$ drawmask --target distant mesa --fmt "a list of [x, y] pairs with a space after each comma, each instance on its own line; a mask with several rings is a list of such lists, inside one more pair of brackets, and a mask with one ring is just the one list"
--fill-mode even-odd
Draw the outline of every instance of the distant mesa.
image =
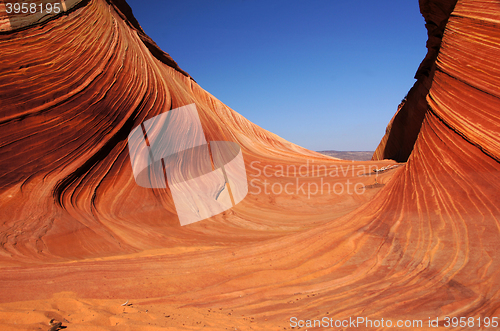
[[374, 153], [374, 151], [342, 151], [329, 150], [325, 151], [318, 151], [318, 154], [319, 153], [336, 158], [346, 160], [363, 161], [367, 161], [371, 160]]

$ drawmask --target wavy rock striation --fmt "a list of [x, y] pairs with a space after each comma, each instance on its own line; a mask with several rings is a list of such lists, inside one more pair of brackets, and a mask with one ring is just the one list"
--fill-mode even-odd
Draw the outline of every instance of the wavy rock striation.
[[[61, 258], [79, 258], [118, 254], [168, 246], [180, 240], [188, 244], [197, 237], [179, 228], [171, 195], [168, 189], [157, 190], [142, 188], [135, 183], [128, 154], [127, 139], [130, 132], [146, 120], [170, 110], [193, 103], [197, 106], [206, 141], [233, 141], [241, 145], [249, 173], [259, 171], [267, 164], [295, 164], [299, 166], [308, 162], [332, 162], [332, 158], [301, 148], [251, 123], [206, 92], [165, 53], [160, 50], [143, 32], [124, 1], [88, 1], [74, 4], [72, 9], [39, 23], [1, 33], [2, 62], [0, 136], [0, 160], [2, 171], [0, 178], [3, 223], [0, 238], [3, 256], [17, 259], [30, 258], [51, 260]], [[256, 227], [254, 219], [247, 219], [238, 228]], [[280, 226], [267, 219], [265, 228]], [[214, 221], [215, 228], [228, 226]], [[351, 207], [360, 203], [352, 200]], [[350, 163], [338, 161], [340, 165]]]
[[[408, 163], [380, 173], [375, 181], [370, 168], [396, 164], [392, 161], [346, 162], [302, 149], [254, 125], [203, 90], [146, 37], [123, 2], [95, 0], [75, 5], [74, 9], [37, 25], [1, 33], [0, 126], [0, 218], [2, 310], [17, 313], [29, 304], [58, 320], [110, 330], [121, 321], [140, 327], [164, 326], [182, 328], [219, 330], [228, 327], [263, 330], [289, 328], [289, 317], [342, 319], [359, 316], [375, 319], [421, 319], [425, 327], [429, 317], [464, 316], [479, 318], [500, 316], [500, 129], [500, 51], [500, 6], [496, 0], [420, 1], [427, 20], [444, 31], [436, 58], [418, 70], [425, 76], [414, 93], [420, 97], [409, 97], [392, 122], [385, 149], [391, 149], [394, 132], [409, 132], [399, 118], [412, 107], [425, 107], [420, 122], [411, 127], [419, 134], [394, 150], [400, 159], [408, 152]], [[204, 221], [180, 228], [169, 190], [140, 188], [134, 181], [127, 150], [127, 134], [140, 123], [166, 111], [192, 103], [196, 104], [207, 141], [232, 141], [240, 144], [247, 169], [250, 193], [238, 206]], [[128, 320], [114, 308], [128, 299], [139, 307], [149, 307], [152, 318], [133, 310]], [[363, 194], [349, 193], [349, 181], [363, 186]], [[329, 184], [344, 191], [311, 193]], [[289, 183], [293, 194], [272, 192]], [[339, 170], [339, 176], [323, 173], [320, 166]], [[74, 318], [84, 311], [102, 318]], [[14, 325], [10, 318], [0, 314], [0, 323]], [[165, 319], [164, 311], [176, 311], [175, 319]], [[295, 166], [296, 173], [279, 172]]]
[[415, 75], [416, 82], [410, 90], [405, 98], [405, 102], [400, 105], [396, 113], [386, 128], [386, 132], [375, 152], [372, 160], [393, 159], [399, 162], [406, 162], [412, 151], [423, 121], [427, 108], [426, 97], [432, 84], [436, 68], [436, 60], [440, 49], [444, 31], [449, 18], [457, 1], [458, 0], [419, 0], [420, 10], [425, 20], [428, 36], [427, 47], [428, 51], [424, 59], [421, 63]]

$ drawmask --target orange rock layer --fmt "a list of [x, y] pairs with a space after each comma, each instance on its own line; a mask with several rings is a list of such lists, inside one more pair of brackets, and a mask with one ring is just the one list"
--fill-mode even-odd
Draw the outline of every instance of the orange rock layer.
[[[370, 168], [396, 164], [392, 161], [349, 162], [330, 159], [292, 144], [244, 119], [198, 86], [146, 38], [124, 3], [92, 0], [36, 26], [1, 34], [0, 125], [0, 182], [1, 306], [0, 323], [13, 330], [31, 306], [34, 316], [25, 322], [26, 328], [37, 328], [47, 317], [64, 319], [69, 326], [102, 330], [129, 329], [133, 330], [180, 329], [222, 329], [265, 330], [290, 329], [289, 319], [368, 317], [372, 319], [421, 319], [426, 327], [428, 319], [447, 316], [500, 317], [500, 112], [500, 11], [496, 0], [459, 0], [446, 24], [418, 136], [406, 164], [380, 173], [376, 181]], [[179, 227], [169, 190], [145, 189], [135, 185], [127, 151], [127, 133], [147, 118], [195, 102], [208, 140], [236, 141], [242, 146], [251, 192], [237, 207], [201, 222]], [[264, 194], [272, 185], [293, 183], [297, 180], [306, 185], [361, 183], [364, 194], [297, 192], [293, 194]], [[279, 177], [275, 171], [280, 166], [308, 166], [303, 173]], [[310, 164], [343, 169], [339, 177], [323, 175]], [[127, 314], [116, 306], [128, 299], [137, 306]], [[178, 315], [166, 318], [166, 309]], [[393, 120], [391, 131], [401, 124]]]
[[449, 18], [456, 4], [457, 0], [419, 0], [420, 10], [425, 19], [428, 38], [426, 46], [428, 50], [415, 75], [417, 80], [405, 98], [408, 102], [401, 104], [393, 118], [387, 127], [386, 132], [375, 152], [372, 158], [374, 160], [391, 159], [401, 162], [406, 162], [412, 151], [418, 135], [427, 110], [427, 106], [426, 97], [432, 84], [436, 68], [436, 60], [440, 49], [444, 31]]

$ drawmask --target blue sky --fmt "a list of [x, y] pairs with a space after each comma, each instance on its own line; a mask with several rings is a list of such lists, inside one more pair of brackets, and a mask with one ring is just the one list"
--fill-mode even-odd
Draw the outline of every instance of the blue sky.
[[425, 44], [427, 39], [424, 19], [420, 14], [417, 0], [286, 1], [274, 0], [169, 1], [127, 0], [137, 19], [147, 34], [205, 89], [224, 103], [256, 124], [294, 143], [313, 150], [374, 150], [383, 136], [387, 124], [395, 112], [399, 103], [414, 83], [414, 75], [426, 52]]

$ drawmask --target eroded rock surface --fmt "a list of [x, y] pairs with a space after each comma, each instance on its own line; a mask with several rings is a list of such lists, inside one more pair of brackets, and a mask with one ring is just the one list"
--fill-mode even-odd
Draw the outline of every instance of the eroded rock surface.
[[[229, 328], [264, 330], [290, 328], [289, 318], [305, 319], [326, 316], [335, 320], [359, 316], [397, 320], [452, 316], [500, 317], [500, 224], [500, 64], [500, 5], [494, 0], [435, 1], [421, 2], [422, 11], [438, 30], [445, 26], [437, 59], [421, 64], [419, 86], [398, 113], [406, 112], [403, 123], [395, 117], [389, 135], [406, 132], [408, 122], [419, 137], [402, 141], [394, 150], [390, 135], [383, 151], [409, 161], [398, 167], [389, 167], [375, 179], [373, 169], [397, 164], [393, 161], [350, 162], [332, 159], [294, 145], [253, 124], [203, 90], [143, 33], [124, 2], [96, 0], [79, 3], [66, 13], [29, 27], [0, 34], [0, 101], [0, 194], [1, 324], [11, 327], [20, 320], [34, 327], [52, 317], [68, 324], [114, 331], [120, 324], [139, 329], [166, 327], [219, 330]], [[180, 228], [169, 190], [139, 188], [134, 181], [127, 150], [127, 134], [140, 123], [167, 110], [195, 102], [207, 141], [234, 141], [241, 146], [251, 186], [249, 195], [236, 207], [204, 221]], [[348, 181], [366, 188], [362, 194], [310, 192], [327, 184], [347, 189]], [[279, 166], [303, 166], [303, 172], [279, 175]], [[413, 125], [408, 107], [411, 102], [422, 119]], [[339, 176], [324, 175], [317, 166], [340, 169]], [[287, 185], [292, 194], [273, 194], [271, 190]], [[295, 184], [297, 179], [310, 190], [301, 191]], [[437, 40], [432, 32], [429, 45], [432, 50]], [[121, 307], [129, 299], [133, 306]]]

